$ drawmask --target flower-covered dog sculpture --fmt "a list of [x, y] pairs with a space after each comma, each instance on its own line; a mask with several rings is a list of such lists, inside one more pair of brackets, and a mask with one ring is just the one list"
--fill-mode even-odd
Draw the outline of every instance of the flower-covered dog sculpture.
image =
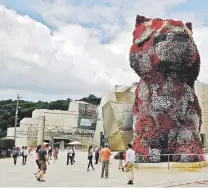
[[151, 19], [141, 16], [137, 16], [136, 21], [135, 29], [133, 33], [133, 44], [130, 51], [130, 65], [141, 78], [135, 92], [135, 97], [134, 112], [136, 119], [134, 145], [135, 151], [142, 155], [149, 155], [149, 149], [158, 149], [162, 153], [179, 154], [181, 155], [174, 155], [172, 159], [175, 161], [184, 161], [191, 162], [200, 160], [198, 155], [184, 155], [187, 154], [201, 154], [202, 152], [200, 137], [201, 117], [201, 110], [194, 89], [194, 83], [198, 76], [200, 67], [200, 57], [192, 37], [192, 24], [188, 23], [184, 24], [180, 21], [156, 19]]

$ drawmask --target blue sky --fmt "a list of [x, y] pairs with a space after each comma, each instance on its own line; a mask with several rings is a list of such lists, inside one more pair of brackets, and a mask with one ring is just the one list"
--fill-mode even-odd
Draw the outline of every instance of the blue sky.
[[[23, 15], [27, 15], [37, 21], [42, 23], [47, 26], [53, 31], [57, 29], [51, 25], [46, 21], [44, 19], [38, 12], [36, 12], [29, 2], [32, 2], [29, 0], [0, 0], [0, 3], [4, 5], [8, 8], [10, 9], [14, 9], [18, 14]], [[175, 13], [176, 12], [186, 13], [187, 11], [193, 13], [202, 15], [204, 17], [204, 21], [203, 23], [204, 25], [208, 25], [208, 0], [200, 0], [199, 4], [197, 0], [189, 0], [181, 4], [180, 2], [180, 4], [173, 7], [169, 10], [170, 15]], [[106, 5], [111, 6], [110, 0], [69, 0], [69, 4], [70, 3], [74, 6], [79, 6], [90, 7], [102, 5]], [[82, 23], [78, 23], [84, 27], [97, 29], [101, 31], [102, 38], [100, 39], [102, 44], [105, 44], [110, 42], [111, 41], [111, 37], [109, 36], [101, 29], [99, 24], [96, 25], [88, 22], [87, 24]], [[47, 2], [53, 2], [53, 0], [47, 0]], [[121, 26], [124, 23], [120, 23]], [[122, 19], [119, 20], [122, 21]]]
[[[202, 15], [204, 15], [204, 25], [208, 25], [208, 0], [189, 0], [181, 4], [180, 2], [180, 4], [173, 7], [169, 10], [171, 14], [175, 12], [181, 12], [186, 13], [187, 11]], [[29, 1], [27, 0], [0, 0], [0, 3], [4, 5], [8, 8], [10, 9], [14, 9], [17, 13], [23, 15], [27, 15], [36, 20], [48, 26], [53, 30], [53, 28], [45, 22], [41, 15], [36, 12], [30, 5]], [[111, 6], [109, 2], [109, 0], [72, 0], [72, 2], [73, 6], [77, 6], [84, 5], [88, 7], [91, 7], [97, 5], [103, 5], [103, 4]], [[82, 26], [89, 27], [95, 27], [97, 26], [89, 25], [84, 25]]]
[[0, 4], [2, 4], [8, 8], [10, 9], [14, 9], [18, 14], [23, 15], [27, 15], [35, 20], [44, 24], [47, 25], [47, 24], [42, 17], [42, 16], [32, 9], [29, 5], [29, 1], [27, 0], [0, 0]]
[[187, 2], [183, 3], [180, 4], [174, 7], [170, 10], [170, 13], [173, 13], [177, 11], [177, 12], [181, 12], [186, 13], [187, 11], [202, 15], [204, 15], [204, 25], [208, 25], [208, 0], [188, 0]]

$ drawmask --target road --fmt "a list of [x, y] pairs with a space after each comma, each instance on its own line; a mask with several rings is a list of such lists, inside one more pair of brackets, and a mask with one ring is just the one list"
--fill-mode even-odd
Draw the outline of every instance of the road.
[[[118, 169], [118, 161], [113, 159], [111, 160], [109, 179], [100, 179], [101, 165], [95, 165], [95, 171], [87, 172], [87, 165], [88, 161], [86, 152], [76, 152], [76, 164], [67, 166], [66, 163], [66, 156], [65, 152], [61, 152], [58, 159], [56, 163], [51, 162], [45, 177], [46, 182], [38, 182], [35, 178], [34, 173], [37, 168], [35, 162], [35, 153], [28, 157], [27, 165], [23, 166], [21, 164], [21, 157], [18, 158], [17, 166], [14, 166], [12, 158], [10, 159], [0, 159], [0, 187], [68, 187], [132, 187], [132, 186], [127, 185], [127, 175]], [[135, 179], [133, 187], [176, 187], [182, 186], [183, 187], [189, 186], [208, 187], [208, 175], [208, 168], [205, 168], [192, 171], [186, 171], [182, 169], [170, 169], [170, 170], [162, 168], [144, 168], [135, 170]]]

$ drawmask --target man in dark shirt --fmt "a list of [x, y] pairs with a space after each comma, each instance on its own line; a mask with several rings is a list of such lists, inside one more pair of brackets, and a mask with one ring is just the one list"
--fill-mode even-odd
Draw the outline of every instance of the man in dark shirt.
[[41, 148], [38, 153], [39, 158], [40, 170], [40, 181], [42, 182], [44, 181], [43, 178], [44, 175], [46, 170], [47, 170], [47, 166], [46, 161], [48, 162], [48, 165], [50, 165], [47, 157], [46, 145], [44, 143], [43, 145], [42, 143]]

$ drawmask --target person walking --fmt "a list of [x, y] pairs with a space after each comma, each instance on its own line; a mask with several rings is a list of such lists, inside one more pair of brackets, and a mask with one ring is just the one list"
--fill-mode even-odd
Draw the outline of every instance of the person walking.
[[97, 146], [95, 152], [95, 164], [98, 164], [100, 152], [100, 150]]
[[36, 164], [38, 168], [37, 173], [34, 173], [34, 174], [38, 180], [40, 177], [40, 170], [39, 157], [39, 150], [41, 149], [41, 145], [38, 145], [36, 151]]
[[42, 144], [41, 147], [41, 149], [39, 149], [38, 154], [39, 158], [40, 170], [40, 178], [38, 179], [37, 180], [41, 182], [43, 182], [46, 180], [43, 180], [43, 177], [46, 172], [47, 168], [46, 160], [48, 163], [48, 165], [50, 165], [49, 161], [47, 157], [46, 145], [44, 144]]
[[109, 163], [111, 154], [111, 150], [109, 148], [108, 144], [105, 144], [105, 148], [102, 149], [101, 154], [102, 169], [101, 174], [101, 178], [102, 178], [104, 177], [104, 173], [105, 171], [105, 176], [106, 179], [109, 178]]
[[57, 158], [57, 152], [55, 147], [52, 152], [53, 154], [54, 164]]
[[52, 159], [52, 147], [53, 146], [49, 145], [48, 150], [48, 157], [51, 161]]
[[18, 149], [16, 148], [15, 147], [12, 153], [13, 158], [14, 162], [15, 167], [16, 165], [18, 154]]
[[56, 156], [56, 160], [58, 160], [59, 148], [57, 146], [55, 149], [56, 153], [55, 151]]
[[26, 165], [28, 153], [28, 150], [26, 146], [23, 148], [22, 155], [22, 165]]
[[122, 152], [119, 152], [119, 170], [122, 169], [123, 165], [122, 162], [123, 164], [124, 156], [124, 151], [120, 151]]
[[70, 160], [71, 165], [73, 165], [73, 156], [72, 158], [73, 152], [72, 147], [71, 146], [67, 148], [67, 165], [69, 165], [69, 158]]
[[133, 185], [134, 177], [134, 166], [135, 156], [135, 152], [132, 148], [132, 146], [129, 142], [128, 146], [128, 150], [126, 152], [126, 157], [125, 166], [125, 170], [128, 175], [128, 180], [129, 178], [128, 184], [129, 184]]
[[88, 151], [88, 161], [89, 159], [87, 171], [91, 171], [89, 170], [90, 166], [91, 166], [93, 170], [95, 170], [93, 166], [93, 161], [92, 163], [93, 155], [93, 147], [91, 146], [89, 146]]

